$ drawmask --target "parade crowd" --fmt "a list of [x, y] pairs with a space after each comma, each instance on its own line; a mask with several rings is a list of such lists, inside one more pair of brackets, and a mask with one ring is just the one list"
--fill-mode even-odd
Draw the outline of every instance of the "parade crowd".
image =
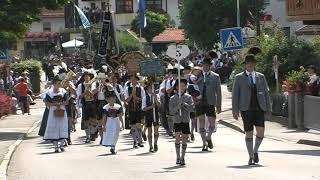
[[[55, 66], [50, 69], [56, 69], [55, 73], [50, 73], [48, 79], [51, 80], [46, 89], [41, 95], [45, 103], [46, 107], [39, 133], [45, 140], [53, 142], [55, 152], [64, 152], [67, 145], [71, 145], [71, 132], [76, 131], [77, 119], [81, 117], [81, 130], [85, 130], [86, 138], [84, 143], [89, 143], [99, 138], [101, 145], [109, 147], [112, 154], [117, 154], [116, 147], [120, 131], [130, 129], [133, 148], [144, 148], [144, 141], [148, 142], [149, 152], [157, 152], [162, 146], [158, 144], [159, 134], [159, 127], [162, 126], [168, 135], [175, 139], [176, 159], [176, 164], [186, 165], [185, 157], [188, 141], [195, 141], [194, 133], [198, 129], [202, 142], [202, 152], [213, 148], [212, 136], [216, 131], [216, 115], [221, 113], [222, 97], [220, 75], [216, 73], [217, 67], [229, 66], [232, 62], [227, 54], [222, 54], [219, 59], [217, 52], [211, 51], [201, 56], [197, 56], [196, 61], [187, 61], [182, 66], [171, 61], [167, 65], [165, 77], [141, 77], [138, 72], [133, 73], [123, 68], [110, 69], [107, 65], [103, 65], [98, 69], [94, 69], [92, 63], [87, 62], [80, 66], [70, 68], [57, 57], [50, 59]], [[265, 114], [270, 114], [271, 110], [268, 87], [264, 75], [255, 71], [256, 58], [249, 50], [244, 62], [244, 71], [235, 77], [232, 105], [234, 118], [238, 119], [241, 114], [244, 123], [246, 134], [245, 140], [249, 155], [249, 165], [259, 162], [258, 151], [264, 136], [264, 128]], [[256, 126], [257, 133], [256, 140], [253, 140], [253, 130]], [[181, 74], [180, 79], [177, 74]]]

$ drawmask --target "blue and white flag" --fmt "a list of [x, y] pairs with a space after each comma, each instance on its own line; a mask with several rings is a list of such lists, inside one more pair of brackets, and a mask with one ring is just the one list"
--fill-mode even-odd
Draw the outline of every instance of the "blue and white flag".
[[146, 4], [145, 0], [138, 0], [139, 6], [139, 25], [140, 29], [142, 29], [146, 27], [147, 26], [146, 15]]
[[80, 8], [76, 5], [75, 6], [77, 10], [79, 15], [82, 22], [82, 24], [85, 29], [90, 28], [91, 25], [88, 19]]

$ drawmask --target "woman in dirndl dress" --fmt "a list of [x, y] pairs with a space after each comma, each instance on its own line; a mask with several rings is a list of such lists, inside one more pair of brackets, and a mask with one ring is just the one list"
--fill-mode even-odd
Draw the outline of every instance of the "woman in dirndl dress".
[[109, 103], [103, 107], [104, 111], [104, 118], [103, 129], [104, 129], [102, 145], [107, 147], [111, 147], [110, 151], [112, 154], [116, 154], [115, 147], [117, 143], [118, 140], [121, 127], [120, 123], [122, 116], [122, 109], [121, 105], [116, 103], [116, 95], [114, 91], [109, 91], [108, 96], [108, 101]]
[[[49, 111], [49, 107], [45, 107], [44, 113], [42, 119], [40, 127], [38, 134], [38, 135], [43, 137], [45, 133], [47, 125]], [[47, 92], [52, 89], [53, 89], [53, 84], [52, 86], [50, 82], [50, 85], [48, 82], [49, 87], [44, 90], [43, 93], [42, 93], [38, 96], [42, 98], [41, 99], [45, 100]]]
[[56, 77], [53, 81], [53, 88], [49, 90], [46, 94], [45, 101], [44, 99], [46, 106], [50, 108], [49, 109], [48, 120], [46, 130], [44, 136], [44, 140], [49, 140], [53, 141], [55, 152], [58, 153], [59, 151], [63, 152], [65, 151], [64, 147], [65, 143], [65, 141], [68, 137], [68, 120], [66, 110], [66, 105], [68, 105], [68, 97], [67, 93], [65, 89], [61, 88], [61, 82], [62, 81], [57, 78]]

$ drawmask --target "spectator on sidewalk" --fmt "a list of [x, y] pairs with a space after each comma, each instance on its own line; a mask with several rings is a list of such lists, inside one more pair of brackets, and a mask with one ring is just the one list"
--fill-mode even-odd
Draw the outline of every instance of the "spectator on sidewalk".
[[316, 73], [316, 67], [314, 65], [310, 65], [307, 70], [307, 73], [306, 73], [308, 77], [307, 87], [308, 95], [317, 96], [319, 91], [318, 89], [319, 89], [318, 83], [319, 79], [319, 78]]
[[18, 84], [14, 86], [14, 90], [19, 94], [19, 102], [22, 112], [23, 116], [25, 113], [29, 113], [27, 114], [30, 115], [30, 110], [29, 106], [30, 106], [28, 99], [28, 93], [29, 89], [28, 84], [27, 84], [25, 79], [23, 78], [21, 78]]

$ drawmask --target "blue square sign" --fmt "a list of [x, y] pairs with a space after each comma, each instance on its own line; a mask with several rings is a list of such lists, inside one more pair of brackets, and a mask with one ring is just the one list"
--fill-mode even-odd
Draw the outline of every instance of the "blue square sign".
[[220, 31], [221, 45], [223, 50], [226, 51], [238, 50], [243, 48], [244, 46], [242, 34], [242, 30], [240, 27], [237, 27], [233, 28], [221, 29]]

